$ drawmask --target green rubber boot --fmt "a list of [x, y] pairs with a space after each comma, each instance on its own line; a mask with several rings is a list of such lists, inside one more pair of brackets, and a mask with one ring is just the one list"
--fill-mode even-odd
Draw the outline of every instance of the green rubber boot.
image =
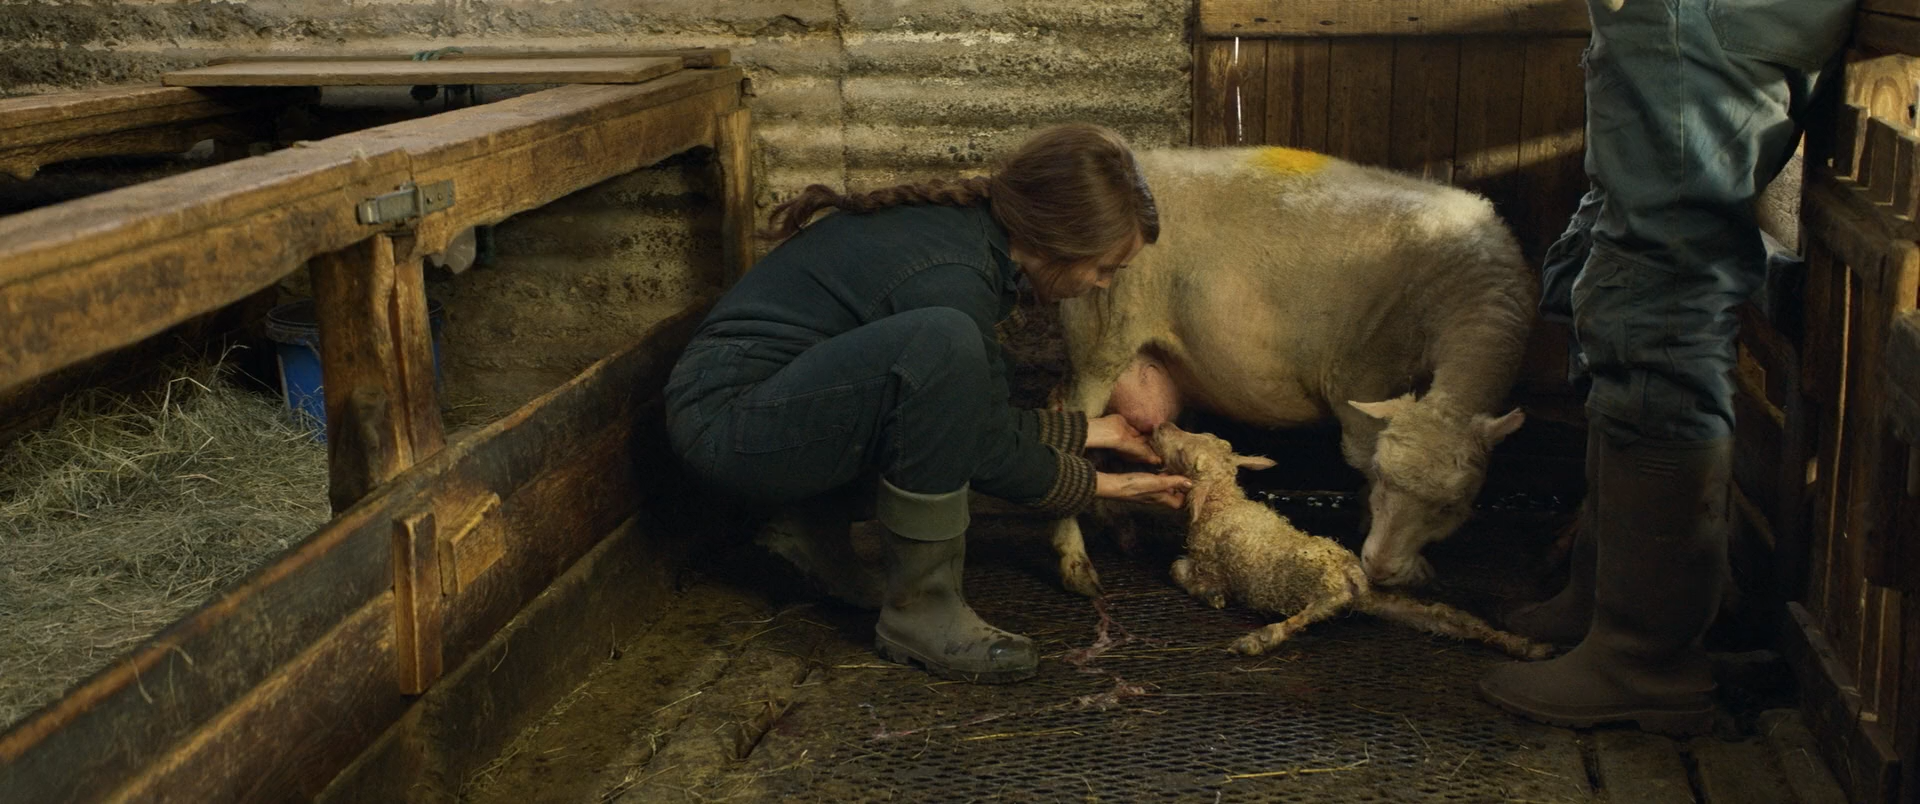
[[1514, 714], [1558, 726], [1580, 728], [1611, 722], [1634, 722], [1644, 730], [1686, 737], [1712, 730], [1714, 680], [1701, 640], [1717, 609], [1726, 558], [1732, 452], [1731, 438], [1700, 442], [1639, 441], [1628, 444], [1601, 437], [1598, 480], [1591, 492], [1597, 504], [1595, 611], [1592, 626], [1584, 640], [1568, 654], [1550, 661], [1497, 666], [1480, 681], [1479, 690], [1489, 701]]
[[898, 489], [882, 479], [876, 503], [877, 522], [887, 531], [882, 538], [885, 574], [885, 592], [876, 631], [876, 649], [881, 656], [901, 664], [919, 664], [939, 678], [980, 683], [1008, 683], [1033, 677], [1039, 657], [1030, 639], [994, 627], [981, 620], [965, 602], [961, 589], [966, 530], [969, 520], [967, 487], [943, 494], [919, 494]]

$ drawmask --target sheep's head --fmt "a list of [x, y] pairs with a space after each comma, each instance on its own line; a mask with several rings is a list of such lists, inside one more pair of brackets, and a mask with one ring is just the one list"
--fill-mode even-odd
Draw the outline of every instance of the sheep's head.
[[1378, 437], [1369, 469], [1371, 525], [1362, 550], [1362, 564], [1371, 581], [1384, 585], [1416, 585], [1431, 578], [1431, 567], [1421, 554], [1426, 545], [1448, 537], [1469, 518], [1472, 504], [1484, 481], [1491, 448], [1522, 425], [1525, 417], [1518, 408], [1500, 417], [1458, 411], [1434, 399], [1415, 401], [1411, 394], [1397, 398], [1372, 403], [1350, 402], [1356, 409], [1388, 422]]
[[1203, 478], [1216, 482], [1236, 482], [1237, 469], [1264, 469], [1273, 467], [1276, 462], [1266, 457], [1238, 455], [1227, 440], [1211, 434], [1184, 431], [1171, 422], [1162, 422], [1154, 428], [1151, 438], [1152, 447], [1162, 457], [1166, 471], [1186, 476], [1197, 481], [1187, 497], [1188, 510], [1196, 517], [1201, 510], [1211, 488], [1210, 483], [1201, 482]]

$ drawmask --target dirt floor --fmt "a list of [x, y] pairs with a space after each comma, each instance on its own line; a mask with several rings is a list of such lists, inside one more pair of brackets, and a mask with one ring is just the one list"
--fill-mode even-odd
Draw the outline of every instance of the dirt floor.
[[[1814, 754], [1779, 660], [1767, 653], [1717, 653], [1724, 710], [1714, 736], [1678, 742], [1625, 729], [1574, 731], [1519, 723], [1477, 699], [1473, 680], [1504, 657], [1485, 647], [1440, 639], [1356, 615], [1318, 625], [1264, 657], [1242, 657], [1225, 650], [1230, 640], [1267, 620], [1243, 609], [1213, 610], [1179, 592], [1165, 574], [1174, 544], [1153, 526], [1132, 557], [1093, 545], [1107, 594], [1100, 602], [1075, 596], [1059, 587], [1041, 520], [992, 515], [976, 518], [967, 566], [967, 596], [986, 620], [1036, 638], [1044, 655], [1038, 678], [1008, 687], [948, 683], [880, 660], [870, 651], [872, 614], [780, 590], [757, 563], [733, 557], [688, 571], [674, 608], [469, 782], [463, 797], [476, 802], [833, 801], [1587, 801], [1840, 802], [1845, 798]], [[1501, 504], [1496, 499], [1456, 538], [1429, 551], [1445, 582], [1431, 594], [1483, 613], [1540, 590], [1527, 581], [1548, 535], [1570, 515], [1564, 504]], [[1275, 495], [1272, 503], [1302, 526], [1333, 535], [1352, 533], [1358, 513], [1351, 493]]]

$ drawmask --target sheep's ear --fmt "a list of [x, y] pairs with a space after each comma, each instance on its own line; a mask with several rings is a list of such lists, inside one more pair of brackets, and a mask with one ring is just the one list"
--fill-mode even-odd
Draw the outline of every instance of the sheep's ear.
[[1374, 402], [1349, 401], [1350, 405], [1364, 413], [1382, 420], [1388, 420], [1405, 411], [1414, 403], [1414, 396], [1410, 393], [1395, 398]]
[[1235, 455], [1236, 466], [1242, 469], [1262, 470], [1272, 468], [1277, 465], [1273, 459], [1260, 456], [1251, 456]]
[[1500, 417], [1477, 417], [1476, 423], [1480, 429], [1481, 436], [1489, 446], [1496, 444], [1517, 430], [1524, 422], [1525, 416], [1518, 407]]

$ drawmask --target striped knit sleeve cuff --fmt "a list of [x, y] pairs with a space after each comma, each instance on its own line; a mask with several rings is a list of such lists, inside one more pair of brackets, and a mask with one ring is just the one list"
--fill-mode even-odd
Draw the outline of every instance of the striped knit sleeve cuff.
[[1056, 453], [1058, 468], [1053, 486], [1045, 496], [1029, 505], [1043, 513], [1056, 517], [1064, 517], [1076, 514], [1086, 507], [1094, 498], [1096, 475], [1091, 463], [1079, 455], [1062, 451]]
[[1033, 411], [1039, 420], [1039, 441], [1069, 455], [1078, 455], [1083, 452], [1086, 444], [1088, 426], [1085, 414], [1079, 411], [1061, 411], [1041, 409]]

